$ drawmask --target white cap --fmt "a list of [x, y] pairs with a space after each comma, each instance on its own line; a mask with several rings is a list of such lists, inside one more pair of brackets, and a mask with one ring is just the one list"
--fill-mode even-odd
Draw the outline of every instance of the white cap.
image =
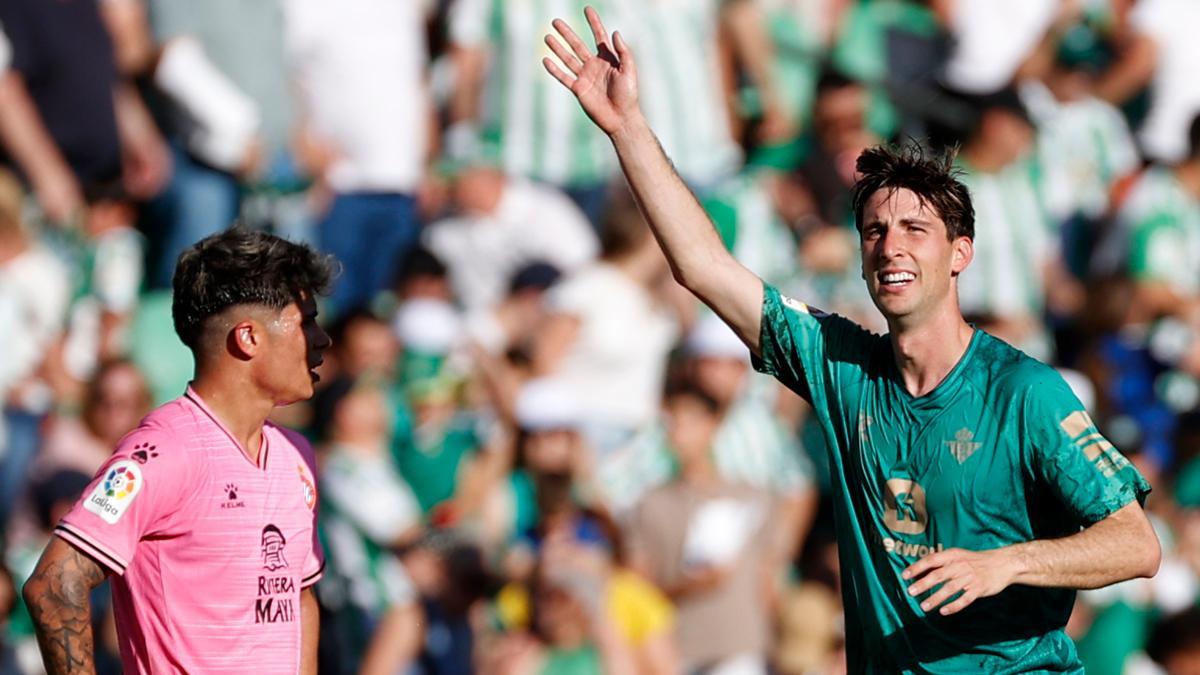
[[700, 319], [688, 334], [685, 344], [685, 349], [690, 356], [697, 357], [725, 358], [743, 361], [748, 360], [749, 352], [746, 346], [730, 327], [716, 316], [709, 314]]
[[529, 431], [542, 431], [560, 429], [577, 429], [582, 421], [582, 410], [571, 387], [561, 379], [551, 378], [538, 378], [525, 383], [518, 395], [515, 408], [515, 413], [518, 424], [522, 429]]
[[431, 354], [443, 355], [449, 353], [458, 343], [462, 335], [462, 320], [452, 305], [443, 301], [422, 298], [411, 300], [405, 303], [398, 309], [393, 322], [393, 330], [405, 348]]

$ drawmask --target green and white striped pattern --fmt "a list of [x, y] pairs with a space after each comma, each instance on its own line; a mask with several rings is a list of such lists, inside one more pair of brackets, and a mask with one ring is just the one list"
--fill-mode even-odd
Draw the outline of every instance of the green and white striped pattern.
[[737, 260], [772, 285], [786, 285], [796, 273], [796, 241], [788, 227], [778, 216], [771, 196], [764, 182], [768, 177], [758, 174], [745, 174], [723, 184], [704, 205], [728, 248]]
[[637, 57], [640, 102], [650, 124], [681, 176], [695, 188], [710, 187], [736, 170], [741, 160], [741, 152], [731, 134], [727, 107], [718, 64], [717, 37], [721, 0], [610, 0], [609, 4], [619, 6], [612, 28], [619, 28]]
[[964, 174], [962, 179], [970, 191], [976, 213], [974, 259], [958, 279], [959, 297], [963, 313], [967, 315], [988, 315], [1001, 318], [1039, 316], [1044, 306], [1044, 270], [1047, 262], [1057, 255], [1058, 244], [1037, 186], [1038, 165], [1030, 158], [993, 173], [983, 173], [963, 164]]
[[588, 185], [606, 181], [616, 169], [615, 153], [601, 131], [591, 123], [571, 93], [546, 73], [541, 63], [542, 57], [553, 56], [543, 39], [554, 18], [566, 18], [590, 46], [592, 41], [582, 17], [585, 5], [591, 4], [606, 16], [609, 3], [605, 0], [457, 0], [450, 18], [450, 39], [458, 45], [488, 47], [490, 57], [482, 103], [478, 160], [502, 167], [506, 172], [562, 186]]
[[1101, 217], [1108, 210], [1110, 191], [1113, 183], [1138, 168], [1139, 158], [1131, 133], [1119, 111], [1105, 102], [1092, 98], [1066, 103], [1055, 102], [1048, 91], [1041, 87], [1036, 94], [1033, 89], [1022, 92], [1038, 122], [1038, 156], [1045, 167], [1045, 192], [1048, 210], [1056, 220], [1061, 221], [1078, 214], [1093, 218]]
[[1119, 213], [1119, 221], [1127, 242], [1126, 270], [1137, 280], [1167, 282], [1181, 296], [1196, 296], [1200, 291], [1200, 201], [1188, 194], [1168, 167], [1153, 167], [1142, 175]]
[[777, 495], [793, 495], [808, 489], [812, 482], [813, 469], [796, 435], [787, 431], [765, 403], [759, 398], [745, 397], [729, 410], [714, 439], [713, 458], [721, 477], [727, 481], [741, 483], [765, 490]]

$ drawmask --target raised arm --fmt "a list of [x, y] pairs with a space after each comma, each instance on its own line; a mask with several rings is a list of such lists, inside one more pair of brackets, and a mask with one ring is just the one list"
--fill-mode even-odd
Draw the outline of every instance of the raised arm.
[[107, 572], [101, 565], [58, 537], [53, 537], [33, 573], [23, 588], [23, 596], [33, 620], [46, 671], [51, 675], [94, 673], [94, 645], [89, 593], [105, 579]]
[[1081, 589], [1092, 589], [1137, 577], [1151, 577], [1157, 572], [1161, 555], [1160, 545], [1152, 527], [1138, 503], [1132, 502], [1076, 534], [1058, 539], [1037, 540], [986, 551], [951, 549], [928, 555], [909, 567], [904, 574], [906, 579], [915, 580], [909, 588], [910, 595], [917, 596], [941, 585], [939, 589], [921, 604], [926, 612], [938, 611], [944, 615], [958, 612], [979, 598], [994, 595], [1013, 584]]
[[612, 140], [623, 170], [639, 204], [678, 281], [720, 315], [757, 354], [759, 346], [763, 292], [761, 279], [732, 258], [700, 205], [674, 169], [638, 106], [637, 73], [633, 55], [618, 31], [611, 40], [596, 11], [589, 7], [585, 13], [599, 51], [594, 55], [572, 29], [559, 18], [552, 23], [560, 37], [546, 35], [546, 42], [562, 64], [544, 58], [545, 68], [577, 97], [586, 113]]

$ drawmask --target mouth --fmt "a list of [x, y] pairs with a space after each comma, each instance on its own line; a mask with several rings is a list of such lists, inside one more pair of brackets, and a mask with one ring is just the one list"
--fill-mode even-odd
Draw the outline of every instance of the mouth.
[[877, 277], [881, 289], [893, 290], [894, 291], [902, 290], [915, 282], [917, 276], [912, 272], [900, 270], [887, 270], [878, 272]]
[[323, 364], [323, 359], [318, 361], [314, 364], [310, 365], [309, 372], [311, 378], [314, 383], [320, 381], [320, 375], [316, 372]]

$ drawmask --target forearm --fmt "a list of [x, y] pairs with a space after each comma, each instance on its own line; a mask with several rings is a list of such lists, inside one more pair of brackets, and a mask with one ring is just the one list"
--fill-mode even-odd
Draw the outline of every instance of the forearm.
[[319, 609], [314, 587], [310, 586], [301, 590], [300, 597], [301, 631], [301, 675], [316, 675], [318, 671]]
[[13, 70], [0, 74], [0, 139], [17, 164], [32, 182], [36, 184], [57, 174], [70, 175], [70, 168], [43, 123], [26, 89], [23, 78]]
[[724, 22], [726, 26], [739, 62], [748, 74], [756, 87], [765, 107], [773, 107], [779, 105], [774, 86], [771, 67], [774, 60], [773, 43], [766, 33], [764, 16], [761, 7], [753, 0], [732, 0], [724, 11]]
[[676, 280], [707, 304], [742, 333], [748, 344], [758, 345], [762, 291], [761, 282], [754, 274], [737, 262], [727, 250], [704, 210], [674, 168], [642, 115], [638, 112], [611, 138], [629, 184], [654, 234], [665, 254]]
[[369, 644], [358, 675], [385, 675], [407, 672], [420, 652], [422, 633], [421, 628], [422, 614], [419, 606], [414, 602], [389, 609], [377, 626]]
[[33, 622], [46, 670], [49, 675], [57, 675], [94, 673], [94, 639], [91, 621], [90, 591], [104, 579], [105, 573], [96, 563], [61, 540], [54, 538], [30, 579], [24, 584], [23, 595]]
[[1058, 539], [1038, 540], [998, 549], [1008, 557], [1014, 571], [1012, 583], [1034, 586], [1093, 589], [1136, 577], [1150, 577], [1158, 570], [1160, 550], [1156, 535], [1137, 504], [1130, 504], [1107, 518], [1076, 534]]

